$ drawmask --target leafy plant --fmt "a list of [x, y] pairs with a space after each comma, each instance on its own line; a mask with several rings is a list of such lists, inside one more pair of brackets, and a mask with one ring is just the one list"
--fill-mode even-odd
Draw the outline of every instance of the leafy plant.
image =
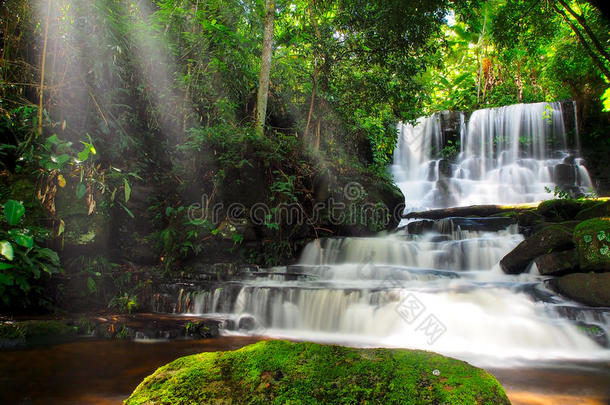
[[130, 314], [138, 309], [139, 305], [137, 295], [128, 293], [126, 293], [119, 295], [115, 297], [109, 302], [108, 307], [111, 309], [120, 313], [128, 313]]
[[23, 219], [26, 209], [22, 203], [14, 200], [8, 200], [3, 207], [4, 215], [0, 232], [0, 295], [5, 305], [15, 304], [14, 300], [18, 297], [25, 297], [27, 302], [30, 292], [39, 288], [34, 285], [34, 281], [39, 279], [44, 275], [50, 275], [60, 272], [60, 261], [57, 253], [50, 249], [42, 247], [37, 243], [36, 239], [42, 239], [44, 234], [40, 229], [35, 229], [23, 226]]

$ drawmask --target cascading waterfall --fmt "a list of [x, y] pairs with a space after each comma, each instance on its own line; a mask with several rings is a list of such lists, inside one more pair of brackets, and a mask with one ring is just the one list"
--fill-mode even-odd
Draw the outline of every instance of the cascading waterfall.
[[[417, 125], [400, 124], [398, 140], [392, 171], [398, 184], [406, 198], [406, 206], [414, 209], [482, 204], [501, 204], [535, 202], [553, 197], [544, 188], [554, 190], [555, 186], [576, 194], [591, 192], [592, 183], [588, 173], [576, 151], [570, 151], [568, 147], [568, 132], [575, 132], [576, 128], [565, 128], [562, 103], [551, 103], [520, 104], [474, 111], [466, 124], [464, 114], [460, 114], [459, 133], [451, 147], [456, 149], [443, 149], [443, 134], [440, 114], [418, 119]], [[459, 138], [459, 153], [453, 161], [449, 158], [452, 152], [456, 152]]]
[[[184, 312], [226, 317], [231, 320], [232, 333], [247, 333], [357, 345], [420, 348], [460, 357], [478, 364], [498, 364], [499, 359], [610, 359], [610, 351], [604, 347], [605, 334], [597, 340], [582, 331], [594, 327], [606, 332], [610, 321], [609, 311], [583, 307], [562, 298], [546, 288], [535, 271], [517, 276], [505, 275], [499, 268], [499, 260], [523, 239], [515, 225], [497, 218], [492, 221], [449, 218], [434, 222], [427, 230], [412, 234], [406, 226], [388, 236], [365, 238], [327, 238], [312, 242], [305, 247], [298, 264], [251, 272], [240, 281], [236, 280], [186, 296], [180, 306]], [[438, 116], [421, 119], [416, 127], [402, 126], [395, 158], [394, 173], [410, 207], [456, 205], [460, 204], [522, 202], [548, 197], [543, 188], [554, 186], [555, 172], [566, 166], [574, 168], [573, 187], [589, 187], [590, 181], [581, 161], [568, 153], [565, 127], [561, 118], [561, 105], [540, 103], [476, 111], [466, 125], [462, 115], [460, 126], [460, 153], [450, 165], [434, 156], [440, 152], [443, 142]], [[440, 195], [438, 181], [445, 181], [454, 202]]]

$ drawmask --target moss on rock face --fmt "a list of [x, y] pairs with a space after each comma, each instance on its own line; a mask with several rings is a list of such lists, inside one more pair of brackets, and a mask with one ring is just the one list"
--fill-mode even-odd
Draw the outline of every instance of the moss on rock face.
[[44, 338], [55, 338], [76, 335], [78, 328], [67, 324], [66, 322], [49, 320], [30, 320], [32, 321], [14, 322], [8, 322], [0, 323], [0, 339], [13, 340], [18, 339], [28, 341]]
[[125, 402], [126, 405], [147, 404], [206, 404], [210, 403], [255, 404], [306, 404], [329, 403], [354, 404], [368, 403], [391, 404], [510, 404], [503, 389], [493, 376], [464, 362], [423, 351], [379, 349], [359, 349], [310, 343], [293, 343], [285, 341], [263, 341], [232, 352], [213, 352], [184, 357], [160, 368], [142, 382]]
[[601, 270], [610, 271], [610, 218], [594, 218], [580, 223], [574, 230], [573, 239], [578, 251], [580, 266], [581, 269], [586, 271], [591, 270]]
[[602, 202], [597, 202], [593, 205], [588, 207], [589, 208], [584, 209], [576, 215], [576, 219], [580, 220], [584, 220], [599, 217], [610, 217], [610, 201], [604, 201]]

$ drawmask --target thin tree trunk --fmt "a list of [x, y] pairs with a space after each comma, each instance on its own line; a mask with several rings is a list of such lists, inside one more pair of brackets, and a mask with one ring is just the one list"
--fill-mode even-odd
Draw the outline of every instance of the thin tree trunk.
[[266, 12], [264, 27], [263, 45], [261, 61], [261, 70], [259, 80], [257, 99], [257, 106], [255, 128], [257, 133], [263, 136], [266, 114], [268, 97], [269, 81], [272, 56], [272, 49], [274, 25], [275, 7], [275, 0], [266, 0], [265, 8]]
[[313, 79], [312, 92], [307, 120], [306, 126], [304, 134], [304, 138], [307, 139], [309, 135], [309, 130], [315, 104], [315, 100], [317, 89], [317, 81], [319, 70], [317, 66], [314, 68]]
[[610, 81], [610, 71], [606, 67], [603, 62], [599, 57], [588, 44], [583, 36], [578, 29], [572, 22], [566, 14], [555, 5], [553, 5], [554, 10], [561, 15], [563, 19], [567, 22], [579, 40], [579, 41], [605, 77]]
[[321, 117], [319, 117], [317, 121], [316, 134], [314, 148], [316, 151], [319, 150], [320, 146], [321, 134]]
[[41, 71], [39, 93], [38, 125], [37, 132], [37, 136], [43, 135], [42, 134], [43, 127], [42, 122], [43, 112], [44, 90], [45, 75], [46, 55], [48, 39], [48, 33], [50, 17], [51, 4], [51, 0], [47, 0], [47, 12], [46, 17], [44, 34], [43, 41], [43, 45], [41, 65]]
[[606, 60], [610, 62], [610, 56], [599, 41], [587, 24], [585, 19], [579, 14], [574, 11], [566, 2], [562, 0], [558, 0], [561, 5], [577, 20], [580, 25], [585, 31], [593, 44], [597, 50]]

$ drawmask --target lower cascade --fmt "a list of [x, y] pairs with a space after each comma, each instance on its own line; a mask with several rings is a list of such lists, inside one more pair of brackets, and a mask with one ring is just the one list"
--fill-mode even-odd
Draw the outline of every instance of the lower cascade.
[[[511, 360], [556, 359], [610, 359], [607, 337], [610, 315], [608, 309], [587, 307], [565, 299], [548, 289], [534, 266], [524, 275], [507, 275], [500, 270], [499, 261], [524, 239], [515, 224], [497, 219], [488, 227], [482, 219], [477, 226], [468, 226], [464, 218], [447, 218], [433, 222], [426, 229], [409, 233], [408, 222], [389, 235], [364, 238], [324, 238], [311, 242], [305, 247], [297, 264], [273, 268], [244, 271], [232, 280], [198, 290], [194, 286], [180, 291], [176, 312], [225, 318], [227, 334], [250, 334], [372, 347], [380, 346], [424, 349], [458, 357], [480, 364]], [[560, 103], [540, 103], [473, 112], [467, 124], [462, 114], [457, 129], [461, 149], [452, 162], [438, 157], [444, 141], [439, 122], [435, 116], [420, 120], [418, 126], [402, 126], [393, 168], [396, 180], [406, 197], [407, 210], [473, 204], [530, 202], [552, 197], [545, 189], [560, 186], [574, 193], [583, 193], [592, 183], [576, 150], [569, 151], [563, 110]]]

